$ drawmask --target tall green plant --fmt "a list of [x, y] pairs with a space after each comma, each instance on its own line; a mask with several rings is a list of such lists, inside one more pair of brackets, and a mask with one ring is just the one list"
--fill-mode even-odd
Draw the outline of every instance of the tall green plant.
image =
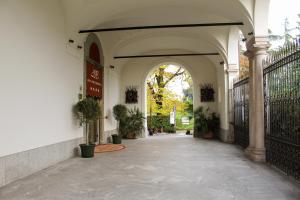
[[[194, 111], [194, 132], [195, 136], [201, 136], [199, 135], [208, 131], [208, 127], [207, 118], [203, 107], [201, 106]], [[208, 111], [207, 109], [206, 111]]]
[[195, 122], [194, 128], [194, 132], [195, 136], [204, 136], [202, 135], [210, 131], [211, 131], [215, 134], [217, 134], [220, 128], [220, 120], [219, 116], [215, 113], [209, 113], [209, 109], [208, 107], [205, 111], [204, 108], [201, 106], [194, 111], [194, 124]]
[[90, 121], [99, 119], [101, 114], [100, 107], [98, 103], [95, 99], [91, 98], [86, 98], [82, 100], [76, 103], [76, 104], [74, 107], [74, 111], [75, 115], [80, 121], [80, 125], [85, 125], [86, 132], [85, 130], [86, 143], [88, 146], [89, 142], [88, 138], [89, 134], [88, 131], [89, 123]]
[[218, 133], [218, 132], [220, 128], [220, 120], [219, 116], [215, 113], [212, 113], [210, 117], [209, 116], [207, 123], [208, 121], [208, 129], [210, 130], [214, 133]]
[[145, 118], [144, 115], [138, 108], [134, 107], [135, 108], [131, 109], [128, 111], [129, 115], [126, 119], [126, 134], [128, 137], [128, 134], [133, 134], [133, 137], [140, 136], [143, 132], [145, 130], [144, 123]]
[[128, 111], [126, 106], [121, 104], [118, 104], [113, 107], [113, 114], [115, 119], [117, 120], [118, 124], [117, 126], [118, 134], [120, 137], [122, 136], [125, 130], [124, 131], [125, 126], [125, 123], [124, 123], [127, 117], [127, 113]]

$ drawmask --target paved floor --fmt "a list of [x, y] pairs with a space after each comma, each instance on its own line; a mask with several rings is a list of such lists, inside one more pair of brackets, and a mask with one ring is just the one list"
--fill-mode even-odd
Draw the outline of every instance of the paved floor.
[[246, 159], [240, 149], [232, 145], [225, 144], [215, 141], [206, 141], [190, 137], [170, 136], [155, 136], [150, 139], [128, 140], [124, 142], [127, 147], [124, 151], [99, 154], [93, 159], [75, 158], [64, 162], [31, 176], [8, 185], [0, 190], [0, 200], [7, 200], [121, 200], [222, 200], [300, 200], [300, 185], [263, 164], [256, 164]]

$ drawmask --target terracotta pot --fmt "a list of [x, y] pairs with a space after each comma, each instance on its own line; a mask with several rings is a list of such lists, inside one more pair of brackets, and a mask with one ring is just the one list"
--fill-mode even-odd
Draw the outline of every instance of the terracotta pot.
[[203, 138], [206, 139], [212, 139], [214, 136], [213, 132], [211, 131], [208, 132], [203, 134]]
[[127, 135], [127, 139], [136, 139], [136, 137], [135, 133], [128, 133]]

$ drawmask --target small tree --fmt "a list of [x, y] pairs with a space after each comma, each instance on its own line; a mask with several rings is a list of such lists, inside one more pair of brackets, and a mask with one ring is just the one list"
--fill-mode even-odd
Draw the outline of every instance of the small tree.
[[91, 98], [85, 98], [77, 103], [74, 107], [74, 112], [76, 116], [80, 121], [80, 125], [85, 125], [85, 130], [86, 128], [85, 135], [86, 143], [88, 146], [89, 142], [89, 130], [88, 132], [89, 127], [89, 123], [90, 121], [99, 119], [100, 115], [101, 115], [100, 108], [99, 104], [98, 103], [95, 99]]
[[114, 106], [113, 109], [114, 118], [117, 120], [118, 124], [117, 126], [118, 134], [121, 138], [122, 135], [123, 130], [124, 132], [123, 127], [124, 129], [123, 125], [124, 121], [127, 117], [127, 108], [126, 106], [121, 104], [118, 104]]

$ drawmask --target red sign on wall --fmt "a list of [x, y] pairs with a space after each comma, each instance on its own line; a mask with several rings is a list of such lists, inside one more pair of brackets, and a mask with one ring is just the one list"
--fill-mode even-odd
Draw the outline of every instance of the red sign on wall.
[[102, 97], [102, 76], [103, 78], [102, 70], [101, 68], [97, 68], [96, 66], [92, 64], [87, 62], [86, 79], [86, 92], [87, 96], [89, 96], [96, 97], [101, 99]]

